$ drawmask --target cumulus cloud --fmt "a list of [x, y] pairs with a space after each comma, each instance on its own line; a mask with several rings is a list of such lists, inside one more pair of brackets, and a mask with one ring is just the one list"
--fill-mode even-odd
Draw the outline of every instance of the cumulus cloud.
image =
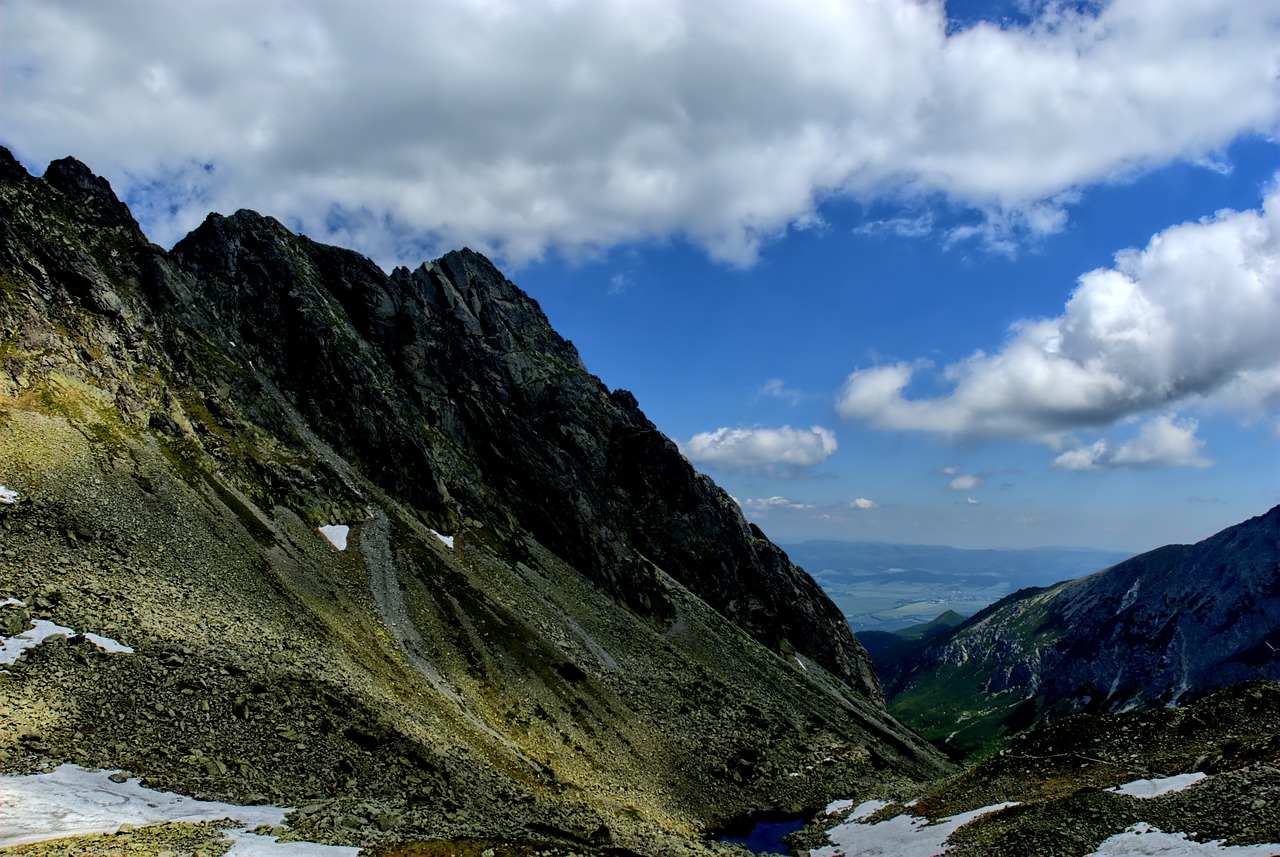
[[[943, 3], [912, 0], [722, 3], [501, 0], [349, 3], [345, 0], [193, 0], [183, 3], [10, 0], [5, 5], [5, 142], [32, 167], [72, 152], [105, 175], [134, 206], [152, 238], [166, 245], [197, 223], [208, 209], [257, 208], [318, 237], [360, 248], [382, 262], [418, 262], [426, 249], [470, 244], [516, 265], [553, 249], [579, 254], [656, 236], [682, 235], [719, 260], [749, 265], [764, 242], [788, 229], [820, 223], [820, 202], [834, 196], [935, 195], [982, 214], [976, 235], [999, 244], [1012, 231], [1059, 229], [1074, 188], [1178, 160], [1204, 161], [1241, 134], [1275, 132], [1274, 77], [1280, 43], [1280, 8], [1271, 0], [1050, 4], [1027, 26], [949, 25]], [[922, 231], [928, 223], [900, 221], [886, 228]]]
[[[1190, 404], [1230, 409], [1252, 420], [1280, 404], [1280, 339], [1275, 330], [1280, 314], [1280, 190], [1271, 189], [1259, 210], [1221, 212], [1201, 221], [1174, 226], [1154, 236], [1144, 249], [1119, 252], [1112, 268], [1094, 270], [1080, 277], [1061, 317], [1015, 322], [1008, 340], [997, 353], [978, 352], [941, 370], [941, 379], [952, 387], [946, 395], [911, 398], [906, 387], [928, 364], [903, 362], [856, 371], [849, 376], [836, 401], [841, 416], [882, 428], [931, 431], [957, 438], [1017, 437], [1066, 444], [1072, 431], [1101, 427]], [[1161, 416], [1148, 423], [1136, 439], [1112, 451], [1104, 440], [1088, 448], [1069, 448], [1057, 461], [1065, 469], [1195, 463], [1199, 452], [1192, 424]]]
[[1206, 467], [1212, 463], [1201, 454], [1205, 442], [1197, 437], [1198, 421], [1189, 418], [1180, 420], [1170, 413], [1154, 417], [1143, 424], [1136, 437], [1114, 448], [1108, 440], [1102, 439], [1089, 445], [1065, 451], [1054, 459], [1054, 465], [1057, 469], [1084, 471], [1124, 468], [1142, 468], [1162, 466], [1179, 466]]
[[956, 476], [950, 480], [948, 486], [951, 490], [962, 491], [968, 491], [983, 484], [985, 480], [981, 477], [973, 474], [962, 474]]
[[857, 509], [864, 510], [873, 509], [878, 507], [878, 504], [869, 499], [863, 498], [858, 498], [850, 502], [850, 506]]
[[824, 462], [838, 447], [834, 432], [818, 425], [806, 430], [784, 426], [780, 428], [734, 429], [723, 427], [714, 431], [697, 434], [681, 446], [682, 453], [693, 462], [721, 468], [760, 468], [781, 466], [787, 468], [808, 468]]

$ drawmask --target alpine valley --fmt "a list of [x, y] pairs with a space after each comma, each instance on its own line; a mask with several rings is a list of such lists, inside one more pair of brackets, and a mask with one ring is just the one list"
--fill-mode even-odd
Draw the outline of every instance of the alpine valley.
[[[1277, 511], [1199, 545], [1165, 549], [1076, 582], [1011, 596], [914, 650], [892, 668], [890, 694], [986, 694], [1000, 720], [980, 761], [961, 769], [928, 712], [911, 712], [937, 747], [891, 715], [872, 661], [831, 599], [652, 425], [629, 392], [604, 388], [526, 294], [468, 249], [389, 275], [356, 253], [319, 244], [256, 212], [215, 215], [168, 251], [150, 243], [106, 181], [69, 157], [36, 178], [0, 148], [0, 773], [9, 784], [82, 769], [205, 800], [289, 808], [270, 833], [284, 840], [350, 846], [377, 855], [745, 854], [716, 834], [762, 817], [817, 817], [791, 841], [798, 852], [846, 854], [837, 827], [952, 819], [987, 808], [951, 836], [959, 854], [1086, 854], [1139, 823], [1237, 844], [1280, 842], [1280, 683], [1265, 649], [1280, 643]], [[8, 786], [0, 788], [0, 852], [20, 854], [212, 854], [234, 848], [218, 821], [176, 821], [59, 838], [6, 840]], [[1151, 800], [1110, 789], [1136, 779], [1180, 774], [1190, 786]], [[839, 815], [836, 797], [876, 806], [865, 820]]]

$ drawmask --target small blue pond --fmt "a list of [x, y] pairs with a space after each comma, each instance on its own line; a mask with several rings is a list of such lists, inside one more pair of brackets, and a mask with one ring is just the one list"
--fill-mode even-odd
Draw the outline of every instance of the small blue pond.
[[735, 843], [744, 846], [756, 854], [773, 854], [786, 855], [790, 853], [787, 845], [782, 842], [783, 838], [800, 830], [806, 822], [804, 818], [770, 822], [757, 822], [746, 836], [722, 836], [719, 841]]

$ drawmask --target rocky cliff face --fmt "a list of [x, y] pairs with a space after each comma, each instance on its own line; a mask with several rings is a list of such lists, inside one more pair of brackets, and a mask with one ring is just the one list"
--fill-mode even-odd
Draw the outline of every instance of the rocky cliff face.
[[[881, 698], [872, 667], [835, 606], [779, 549], [748, 525], [728, 495], [693, 468], [643, 414], [629, 392], [608, 390], [585, 369], [574, 347], [553, 331], [539, 307], [478, 254], [465, 250], [387, 277], [359, 255], [295, 237], [274, 221], [243, 210], [230, 218], [214, 216], [174, 248], [173, 257], [183, 269], [196, 274], [216, 320], [212, 334], [229, 336], [293, 400], [324, 440], [340, 447], [381, 485], [454, 527], [462, 514], [489, 520], [511, 518], [629, 607], [662, 622], [666, 609], [651, 583], [655, 569], [665, 570], [769, 649], [815, 660], [870, 699]], [[438, 431], [442, 445], [424, 436], [423, 425]]]
[[[70, 158], [35, 179], [0, 149], [0, 482], [18, 498], [0, 506], [0, 601], [11, 598], [4, 627], [42, 618], [119, 640], [135, 652], [107, 654], [79, 637], [24, 652], [0, 679], [0, 769], [13, 772], [61, 761], [130, 769], [163, 786], [239, 800], [255, 797], [310, 807], [294, 819], [301, 833], [330, 841], [367, 842], [481, 835], [614, 845], [653, 854], [694, 850], [701, 831], [750, 811], [816, 806], [854, 782], [936, 776], [946, 763], [886, 714], [869, 661], [828, 599], [651, 425], [628, 392], [606, 390], [531, 300], [479, 255], [465, 250], [389, 276], [358, 254], [317, 244], [252, 211], [211, 217], [170, 252], [149, 244], [107, 183]], [[346, 525], [350, 539], [341, 551], [317, 532], [318, 525]]]
[[1044, 589], [1024, 590], [991, 606], [902, 662], [883, 664], [882, 675], [896, 711], [937, 738], [951, 737], [961, 750], [988, 746], [1001, 732], [1022, 730], [1037, 719], [1077, 710], [1103, 712], [1185, 703], [1217, 688], [1252, 679], [1280, 680], [1280, 511], [1279, 507], [1194, 545], [1173, 545], [1154, 550], [1089, 576]]

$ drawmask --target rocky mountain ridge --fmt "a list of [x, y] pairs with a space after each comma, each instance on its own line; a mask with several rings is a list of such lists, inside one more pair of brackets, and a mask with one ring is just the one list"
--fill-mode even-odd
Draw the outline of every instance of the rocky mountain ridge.
[[[317, 244], [252, 211], [213, 216], [169, 252], [150, 244], [106, 182], [72, 158], [56, 162], [38, 179], [0, 150], [0, 481], [18, 497], [0, 508], [0, 594], [11, 625], [41, 618], [118, 640], [134, 652], [109, 654], [76, 638], [27, 650], [0, 673], [0, 772], [32, 772], [64, 761], [137, 773], [156, 786], [237, 801], [260, 800], [314, 808], [293, 818], [298, 836], [358, 844], [474, 838], [551, 841], [651, 855], [714, 852], [703, 832], [751, 812], [810, 808], [859, 783], [929, 779], [950, 769], [933, 749], [887, 715], [871, 665], [834, 604], [652, 425], [629, 393], [605, 389], [536, 306], [481, 256], [464, 250], [389, 276], [353, 252]], [[323, 523], [349, 527], [345, 551], [316, 532]]]
[[1166, 545], [1084, 578], [1017, 592], [897, 659], [884, 659], [878, 664], [893, 710], [931, 738], [951, 742], [961, 754], [1000, 745], [1000, 736], [1025, 729], [1034, 722], [1075, 711], [1106, 712], [1183, 704], [1233, 683], [1255, 679], [1280, 680], [1280, 506], [1193, 545]]

